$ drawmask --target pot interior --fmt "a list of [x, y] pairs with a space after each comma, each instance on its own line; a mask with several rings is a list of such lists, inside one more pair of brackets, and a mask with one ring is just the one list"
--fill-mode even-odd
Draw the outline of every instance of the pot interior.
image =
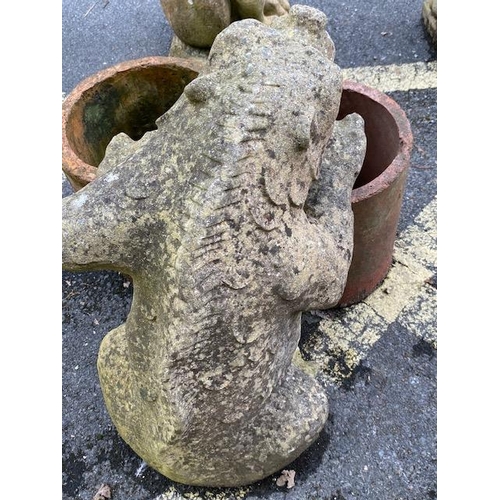
[[365, 132], [367, 140], [366, 156], [360, 173], [354, 185], [354, 189], [368, 184], [384, 172], [391, 164], [398, 154], [400, 146], [399, 134], [396, 121], [387, 108], [367, 95], [345, 88], [342, 93], [339, 113], [337, 119], [341, 121], [347, 114], [358, 113], [365, 120]]
[[117, 72], [87, 88], [73, 105], [66, 126], [66, 135], [69, 143], [78, 158], [90, 165], [97, 167], [102, 160], [107, 146], [113, 137], [121, 132], [138, 141], [146, 132], [157, 129], [155, 121], [163, 114], [178, 100], [186, 85], [199, 74], [193, 69], [164, 65], [140, 66]]

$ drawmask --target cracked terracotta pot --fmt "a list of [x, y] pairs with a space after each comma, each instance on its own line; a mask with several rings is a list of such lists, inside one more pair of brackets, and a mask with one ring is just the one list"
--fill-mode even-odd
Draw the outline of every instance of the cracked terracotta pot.
[[362, 169], [355, 183], [352, 195], [352, 204], [354, 215], [354, 243], [353, 256], [344, 293], [337, 307], [347, 306], [361, 301], [374, 291], [386, 277], [391, 267], [394, 246], [409, 165], [413, 139], [410, 124], [404, 112], [396, 102], [384, 93], [362, 84], [344, 80], [342, 97], [338, 119], [342, 119], [345, 115], [355, 112], [361, 115], [365, 121], [365, 131], [367, 139], [367, 150]]
[[[342, 98], [338, 120], [355, 111], [364, 118], [367, 138], [366, 158], [351, 195], [354, 214], [354, 244], [353, 257], [344, 293], [337, 307], [347, 306], [361, 301], [376, 289], [385, 278], [392, 264], [392, 256], [412, 147], [412, 133], [406, 115], [396, 102], [384, 93], [359, 83], [344, 80]], [[202, 64], [195, 60], [170, 57], [148, 57], [119, 64], [92, 75], [77, 86], [64, 101], [62, 116], [62, 168], [74, 190], [78, 190], [94, 179], [96, 170], [104, 155], [106, 147], [114, 135], [124, 132], [134, 139], [139, 139], [145, 132], [155, 129], [155, 120], [169, 109], [182, 93], [184, 88], [202, 69]]]
[[122, 62], [92, 75], [77, 85], [64, 101], [62, 107], [62, 169], [75, 191], [80, 189], [94, 179], [97, 168], [104, 156], [106, 148], [112, 138], [122, 131], [135, 140], [139, 139], [145, 132], [156, 129], [155, 120], [169, 109], [176, 101], [188, 83], [198, 76], [201, 66], [198, 62], [179, 58], [156, 56]]

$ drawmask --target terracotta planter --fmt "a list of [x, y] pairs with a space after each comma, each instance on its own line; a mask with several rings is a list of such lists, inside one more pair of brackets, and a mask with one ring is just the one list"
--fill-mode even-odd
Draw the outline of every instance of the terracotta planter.
[[178, 58], [157, 56], [123, 62], [99, 72], [82, 81], [64, 100], [62, 108], [62, 169], [75, 191], [80, 189], [95, 178], [96, 168], [104, 157], [106, 147], [114, 136], [122, 131], [137, 141], [145, 132], [156, 129], [155, 120], [164, 113], [175, 103], [188, 83], [198, 76], [201, 66], [198, 62]]
[[354, 242], [353, 259], [349, 272], [345, 291], [337, 307], [351, 305], [364, 299], [377, 288], [387, 275], [391, 266], [395, 239], [410, 160], [413, 138], [409, 122], [404, 112], [395, 101], [385, 94], [377, 90], [355, 82], [345, 81], [338, 120], [353, 112], [360, 114], [365, 120], [365, 131], [367, 138], [367, 150], [365, 160], [352, 194], [352, 204], [354, 215]]

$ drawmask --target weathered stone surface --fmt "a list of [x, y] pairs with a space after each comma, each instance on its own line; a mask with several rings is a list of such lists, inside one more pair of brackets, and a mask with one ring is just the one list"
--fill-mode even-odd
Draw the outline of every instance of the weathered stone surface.
[[168, 54], [170, 57], [174, 57], [193, 60], [194, 59], [205, 65], [207, 64], [210, 48], [200, 48], [189, 45], [185, 43], [177, 37], [174, 32], [172, 38]]
[[422, 8], [422, 16], [423, 22], [433, 42], [437, 45], [437, 0], [424, 0]]
[[351, 199], [347, 199], [343, 177], [351, 178], [353, 171], [357, 177], [362, 166], [366, 151], [366, 138], [364, 130], [364, 119], [358, 114], [354, 113], [346, 116], [343, 120], [335, 122], [333, 133], [323, 155], [318, 179], [312, 183], [304, 209], [307, 215], [312, 219], [318, 221], [333, 231], [340, 227], [348, 227], [353, 224], [353, 214], [350, 208]]
[[251, 18], [269, 24], [274, 16], [286, 14], [290, 8], [288, 0], [160, 0], [163, 11], [174, 32], [181, 41], [190, 46], [201, 48], [210, 48], [216, 36], [232, 22], [239, 20]]
[[254, 482], [285, 467], [316, 439], [327, 418], [327, 399], [319, 383], [291, 364], [300, 335], [301, 311], [332, 307], [339, 300], [344, 287], [352, 251], [351, 189], [360, 166], [347, 162], [331, 180], [335, 196], [331, 210], [348, 213], [337, 225], [329, 222], [328, 212], [308, 217], [303, 209], [311, 184], [318, 176], [323, 151], [330, 138], [339, 106], [342, 87], [340, 70], [333, 62], [333, 44], [325, 31], [326, 16], [310, 7], [293, 6], [289, 16], [277, 17], [270, 27], [252, 19], [233, 23], [217, 37], [210, 53], [208, 71], [189, 84], [176, 104], [157, 121], [158, 130], [149, 132], [135, 144], [122, 137], [123, 148], [104, 160], [96, 180], [63, 201], [63, 267], [70, 270], [114, 269], [131, 275], [134, 283], [133, 303], [126, 323], [109, 333], [102, 342], [97, 363], [105, 404], [122, 438], [150, 465], [173, 480], [194, 485], [233, 486]]

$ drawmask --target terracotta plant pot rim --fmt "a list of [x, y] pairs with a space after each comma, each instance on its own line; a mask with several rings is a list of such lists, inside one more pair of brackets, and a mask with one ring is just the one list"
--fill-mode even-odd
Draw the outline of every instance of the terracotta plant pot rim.
[[195, 60], [166, 56], [149, 56], [147, 57], [124, 61], [99, 71], [93, 74], [80, 82], [68, 95], [64, 100], [62, 106], [62, 153], [63, 157], [62, 168], [65, 174], [77, 179], [82, 184], [86, 184], [94, 180], [97, 167], [90, 165], [79, 158], [71, 146], [69, 142], [66, 130], [70, 114], [73, 108], [86, 92], [109, 79], [113, 78], [132, 69], [136, 70], [141, 68], [152, 67], [159, 67], [163, 66], [171, 68], [179, 67], [184, 68], [200, 73], [203, 68], [202, 64]]
[[400, 147], [397, 154], [389, 166], [384, 171], [371, 181], [353, 190], [351, 199], [352, 203], [357, 203], [376, 195], [385, 189], [407, 168], [410, 160], [410, 156], [413, 144], [413, 138], [409, 122], [404, 112], [401, 108], [394, 100], [384, 93], [373, 88], [360, 83], [344, 79], [343, 86], [343, 92], [354, 92], [365, 96], [384, 107], [393, 118], [397, 127], [399, 134]]

